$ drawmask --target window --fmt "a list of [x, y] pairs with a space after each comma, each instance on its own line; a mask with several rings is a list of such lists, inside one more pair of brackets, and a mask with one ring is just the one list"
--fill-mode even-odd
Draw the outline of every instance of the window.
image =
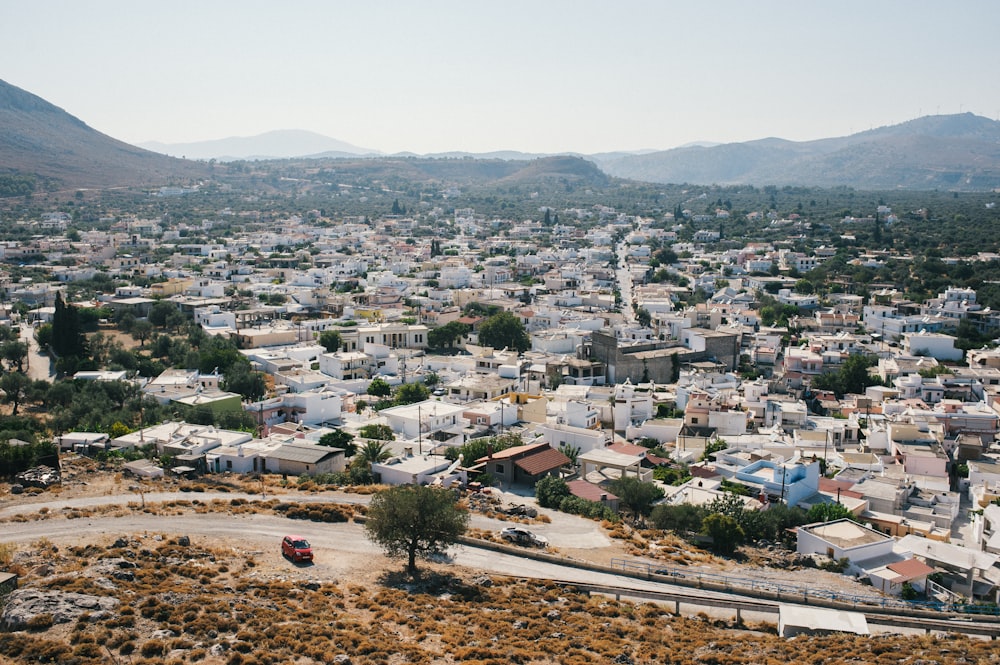
[[500, 464], [496, 464], [495, 467], [495, 472], [499, 474], [503, 474], [505, 472], [504, 469], [504, 465]]
[[227, 459], [226, 464], [227, 469], [232, 469], [232, 460], [228, 460]]

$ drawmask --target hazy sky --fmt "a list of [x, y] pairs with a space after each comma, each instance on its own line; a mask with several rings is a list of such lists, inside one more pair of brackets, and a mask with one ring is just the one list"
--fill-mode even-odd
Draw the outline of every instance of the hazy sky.
[[1000, 3], [996, 0], [731, 0], [605, 0], [350, 0], [198, 0], [0, 0], [0, 78], [54, 103], [100, 131], [127, 142], [182, 142], [252, 135], [276, 129], [307, 129], [366, 148], [392, 152], [483, 151], [506, 149], [540, 152], [664, 149], [695, 141], [735, 142], [774, 136], [795, 140], [840, 136], [931, 114], [967, 111], [1000, 120]]

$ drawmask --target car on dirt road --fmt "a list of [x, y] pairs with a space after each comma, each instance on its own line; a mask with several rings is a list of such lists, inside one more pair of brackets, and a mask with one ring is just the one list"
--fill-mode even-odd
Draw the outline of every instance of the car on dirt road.
[[514, 544], [541, 547], [547, 547], [548, 541], [545, 537], [541, 536], [521, 527], [506, 527], [500, 531], [501, 538]]
[[309, 543], [304, 537], [296, 535], [287, 535], [282, 539], [281, 546], [282, 555], [296, 562], [309, 562], [313, 561], [313, 552]]

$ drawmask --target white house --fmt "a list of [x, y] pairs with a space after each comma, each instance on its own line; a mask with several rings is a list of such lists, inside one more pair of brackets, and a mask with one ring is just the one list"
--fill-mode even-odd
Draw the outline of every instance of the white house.
[[946, 334], [928, 332], [921, 330], [920, 332], [904, 334], [903, 348], [906, 353], [914, 355], [926, 355], [941, 361], [954, 361], [961, 360], [964, 352], [954, 346], [956, 338]]

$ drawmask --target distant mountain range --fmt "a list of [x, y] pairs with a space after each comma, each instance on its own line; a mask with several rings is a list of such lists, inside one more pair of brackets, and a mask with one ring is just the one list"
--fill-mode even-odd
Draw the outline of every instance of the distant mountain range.
[[1000, 122], [967, 113], [963, 114], [929, 116], [844, 137], [801, 142], [772, 138], [742, 143], [685, 147], [659, 152], [596, 161], [604, 171], [616, 177], [660, 183], [790, 185], [829, 187], [844, 186], [865, 190], [904, 189], [986, 190], [1000, 187]]
[[378, 151], [360, 147], [310, 131], [302, 130], [275, 130], [258, 135], [246, 137], [233, 137], [199, 142], [166, 144], [157, 142], [140, 143], [140, 147], [163, 154], [190, 159], [216, 159], [222, 161], [279, 159], [309, 157], [324, 158], [337, 157], [376, 156], [382, 154]]
[[144, 185], [182, 184], [205, 177], [209, 168], [204, 164], [171, 158], [121, 142], [93, 129], [80, 120], [37, 96], [0, 80], [0, 175], [16, 174], [38, 177], [55, 187], [70, 188], [101, 188]]
[[[607, 175], [646, 182], [734, 185], [791, 185], [828, 187], [847, 186], [857, 189], [980, 190], [1000, 187], [1000, 122], [967, 113], [925, 117], [844, 137], [799, 142], [770, 138], [740, 143], [721, 144], [699, 142], [664, 151], [613, 152], [587, 155], [571, 153], [596, 163]], [[285, 130], [255, 136], [170, 146], [148, 143], [143, 147], [200, 159], [342, 158], [387, 156], [380, 153], [310, 132]], [[530, 160], [553, 156], [549, 153], [502, 151], [483, 153], [456, 151], [431, 154], [399, 153], [387, 157], [413, 157], [449, 159]]]
[[[863, 190], [903, 189], [986, 190], [1000, 188], [1000, 122], [969, 113], [925, 117], [840, 138], [796, 142], [775, 138], [732, 144], [697, 143], [665, 151], [556, 155], [503, 151], [487, 153], [450, 152], [421, 156], [419, 168], [412, 154], [386, 155], [308, 131], [282, 130], [251, 137], [240, 137], [188, 144], [143, 144], [150, 148], [187, 156], [181, 160], [124, 143], [98, 132], [61, 109], [24, 90], [0, 81], [0, 174], [31, 175], [63, 188], [180, 184], [208, 177], [212, 166], [192, 159], [295, 159], [312, 158], [384, 161], [400, 174], [410, 169], [416, 177], [427, 177], [432, 173], [458, 181], [474, 178], [516, 179], [563, 177], [597, 184], [609, 176], [665, 184], [845, 186]], [[373, 162], [360, 170], [380, 170]], [[584, 166], [581, 156], [599, 168]], [[472, 169], [468, 162], [483, 162]]]

